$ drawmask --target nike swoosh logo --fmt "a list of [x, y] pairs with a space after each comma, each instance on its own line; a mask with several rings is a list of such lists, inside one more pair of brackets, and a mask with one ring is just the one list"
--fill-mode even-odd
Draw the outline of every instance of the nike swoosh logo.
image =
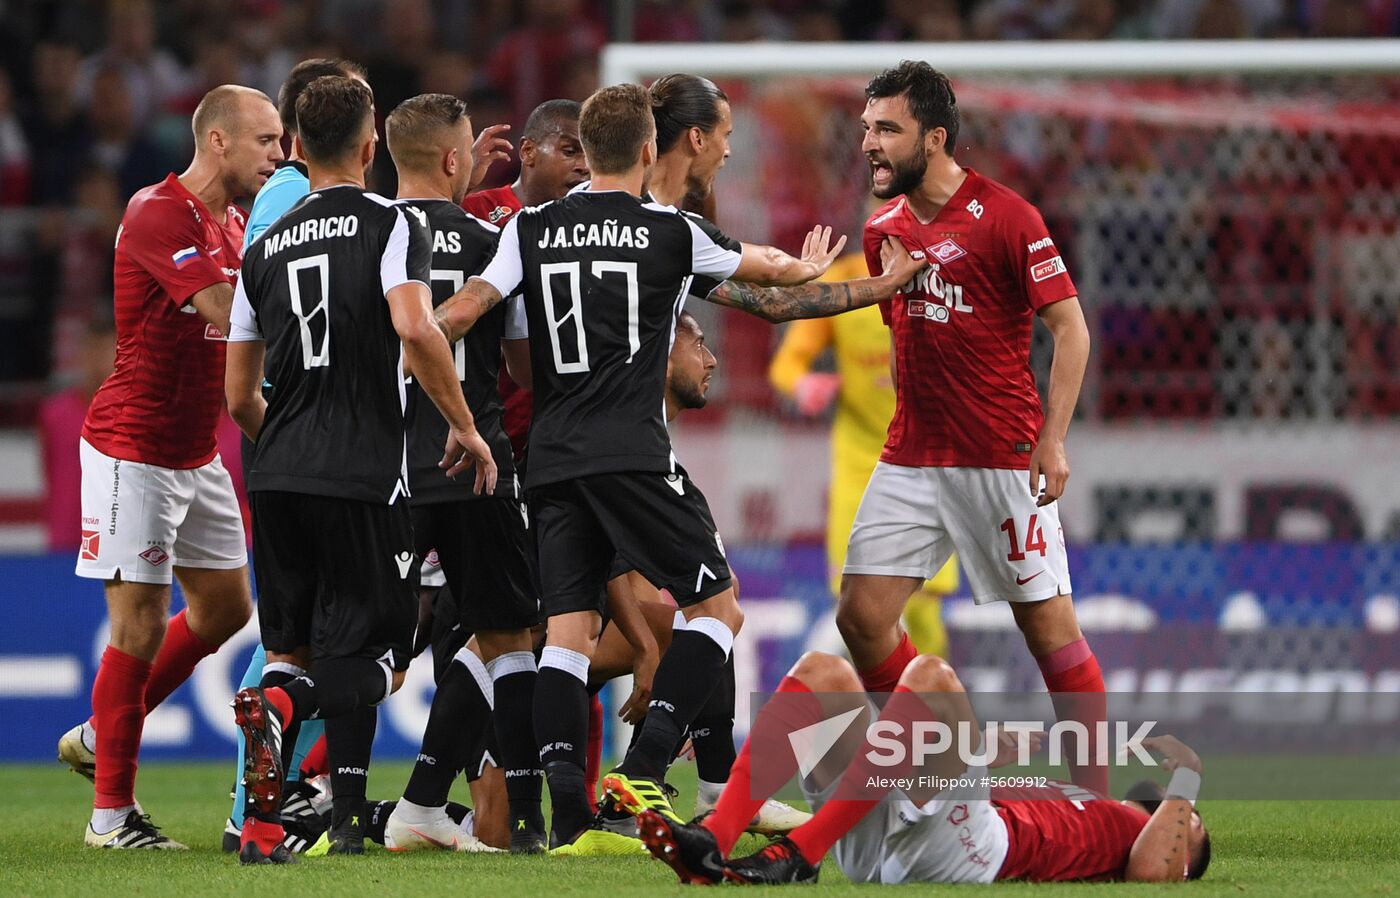
[[410, 827], [409, 831], [425, 841], [441, 849], [455, 849], [456, 845], [455, 841], [450, 843], [443, 842], [435, 839], [416, 829]]
[[210, 255], [215, 255], [222, 251], [222, 246], [209, 250]]
[[1022, 586], [1044, 573], [1043, 569], [1028, 577], [1023, 578], [1019, 576], [1016, 577], [1016, 582], [1018, 586]]

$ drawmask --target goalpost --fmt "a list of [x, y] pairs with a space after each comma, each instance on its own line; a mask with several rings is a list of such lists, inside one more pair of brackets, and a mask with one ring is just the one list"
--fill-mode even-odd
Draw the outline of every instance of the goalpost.
[[[1400, 485], [1390, 468], [1400, 433], [1400, 40], [895, 44], [612, 44], [602, 55], [602, 84], [649, 80], [675, 70], [710, 76], [730, 95], [734, 116], [733, 155], [715, 183], [719, 225], [738, 239], [796, 248], [810, 225], [824, 222], [857, 241], [871, 202], [858, 118], [868, 77], [904, 59], [923, 59], [952, 76], [962, 115], [958, 160], [1014, 188], [1040, 208], [1080, 290], [1095, 345], [1069, 447], [1073, 476], [1062, 509], [1081, 621], [1102, 641], [1117, 633], [1121, 668], [1142, 674], [1146, 660], [1206, 631], [1232, 648], [1220, 657], [1196, 650], [1194, 663], [1233, 668], [1366, 668], [1342, 634], [1355, 631], [1394, 641], [1400, 625]], [[721, 362], [706, 420], [679, 423], [676, 452], [705, 489], [730, 550], [809, 607], [802, 625], [786, 620], [781, 650], [762, 649], [765, 671], [796, 651], [830, 603], [825, 582], [792, 560], [821, 536], [827, 478], [827, 422], [799, 420], [767, 384], [766, 367], [775, 329], [693, 302]], [[973, 608], [955, 600], [945, 612], [957, 666], [1001, 677], [1000, 685], [1039, 682], [1003, 607]], [[1032, 362], [1041, 385], [1048, 373], [1048, 339], [1037, 332]]]

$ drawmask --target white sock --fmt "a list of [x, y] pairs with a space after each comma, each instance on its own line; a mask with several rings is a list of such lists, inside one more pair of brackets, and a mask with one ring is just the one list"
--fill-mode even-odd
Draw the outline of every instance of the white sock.
[[130, 813], [137, 808], [134, 804], [118, 808], [94, 808], [91, 820], [91, 827], [94, 832], [100, 834], [110, 833], [123, 824]]
[[426, 824], [439, 819], [445, 814], [445, 804], [441, 806], [422, 806], [401, 798], [395, 807], [394, 815], [406, 823]]
[[80, 731], [80, 741], [84, 748], [91, 752], [95, 753], [95, 730], [89, 721], [85, 721], [82, 725]]
[[469, 809], [459, 826], [459, 830], [466, 835], [474, 837], [475, 824], [475, 818], [474, 809]]
[[702, 780], [698, 780], [697, 785], [697, 796], [711, 805], [717, 803], [719, 797], [725, 787], [726, 783], [713, 783]]

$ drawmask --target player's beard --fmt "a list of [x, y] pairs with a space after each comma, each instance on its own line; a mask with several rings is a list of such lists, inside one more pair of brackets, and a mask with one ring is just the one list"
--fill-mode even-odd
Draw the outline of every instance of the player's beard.
[[890, 181], [884, 188], [872, 188], [872, 194], [879, 199], [889, 199], [909, 193], [921, 184], [927, 171], [928, 161], [921, 142], [908, 159], [896, 161], [892, 158], [887, 160], [891, 174]]
[[672, 383], [672, 391], [677, 401], [679, 408], [685, 410], [690, 410], [703, 408], [707, 402], [703, 381], [692, 384], [678, 383]]

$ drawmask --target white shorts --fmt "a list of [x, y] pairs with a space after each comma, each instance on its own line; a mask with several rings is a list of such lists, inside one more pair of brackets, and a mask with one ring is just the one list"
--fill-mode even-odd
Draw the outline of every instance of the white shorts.
[[[920, 806], [899, 792], [880, 803], [837, 842], [831, 851], [839, 868], [853, 883], [989, 883], [995, 880], [1010, 848], [1006, 824], [988, 800], [947, 797], [943, 792]], [[814, 812], [834, 792], [839, 780], [820, 793], [813, 793], [804, 782], [803, 791]], [[976, 781], [986, 774], [986, 768], [974, 768], [963, 775]]]
[[172, 568], [237, 569], [247, 564], [246, 539], [239, 504], [229, 475], [219, 457], [196, 469], [172, 469], [112, 458], [80, 440], [82, 540], [75, 573], [80, 577], [169, 585], [172, 580]]
[[843, 573], [924, 578], [932, 578], [956, 550], [977, 604], [996, 601], [1033, 602], [1072, 592], [1067, 559], [1057, 502], [1038, 508], [1030, 493], [1027, 471], [983, 468], [897, 466], [881, 462], [876, 465], [856, 514]]

